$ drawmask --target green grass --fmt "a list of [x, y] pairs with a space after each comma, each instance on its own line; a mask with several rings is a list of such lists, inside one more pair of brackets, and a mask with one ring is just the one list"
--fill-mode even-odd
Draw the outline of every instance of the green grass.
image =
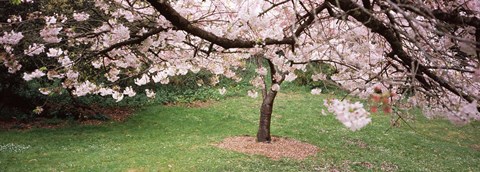
[[111, 123], [99, 126], [85, 126], [73, 125], [60, 129], [35, 129], [27, 131], [0, 131], [0, 171], [215, 171], [328, 171], [334, 169], [342, 171], [374, 171], [387, 170], [412, 171], [480, 171], [480, 151], [471, 147], [480, 144], [479, 124], [456, 127], [442, 120], [429, 121], [421, 117], [410, 123], [416, 132], [404, 125], [399, 128], [393, 128], [388, 131], [390, 117], [382, 115], [374, 115], [372, 123], [360, 131], [352, 132], [341, 125], [332, 115], [322, 117], [321, 112], [324, 96], [313, 96], [306, 92], [279, 94], [275, 104], [272, 125], [273, 135], [292, 138], [310, 143], [317, 146], [322, 150], [315, 156], [302, 161], [289, 159], [274, 161], [258, 155], [247, 155], [217, 148], [211, 145], [229, 136], [247, 135], [255, 135], [257, 123], [260, 100], [246, 97], [235, 97], [216, 102], [206, 107], [196, 108], [155, 106], [145, 107], [124, 123]]

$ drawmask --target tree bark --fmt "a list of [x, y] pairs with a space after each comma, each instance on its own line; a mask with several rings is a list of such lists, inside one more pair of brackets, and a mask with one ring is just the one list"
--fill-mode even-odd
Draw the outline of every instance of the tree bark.
[[263, 100], [261, 107], [260, 112], [259, 126], [257, 134], [257, 142], [264, 142], [269, 143], [271, 140], [270, 129], [271, 119], [273, 107], [274, 100], [276, 96], [277, 92], [275, 91], [270, 91], [265, 97]]

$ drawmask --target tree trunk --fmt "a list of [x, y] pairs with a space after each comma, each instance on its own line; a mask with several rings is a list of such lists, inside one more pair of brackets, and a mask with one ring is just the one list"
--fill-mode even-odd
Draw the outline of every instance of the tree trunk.
[[259, 128], [257, 134], [257, 142], [264, 142], [268, 143], [271, 141], [270, 128], [271, 118], [273, 107], [274, 100], [277, 93], [276, 91], [270, 91], [265, 97], [263, 100], [260, 111]]

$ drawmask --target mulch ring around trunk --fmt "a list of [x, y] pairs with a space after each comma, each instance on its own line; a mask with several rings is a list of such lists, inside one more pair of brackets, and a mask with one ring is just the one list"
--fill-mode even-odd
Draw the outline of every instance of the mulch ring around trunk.
[[248, 154], [261, 155], [265, 156], [274, 160], [279, 160], [282, 158], [290, 158], [298, 160], [302, 160], [310, 156], [314, 156], [319, 152], [319, 148], [313, 145], [295, 140], [287, 138], [277, 137], [272, 137], [271, 143], [266, 143], [256, 142], [256, 137], [246, 136], [238, 136], [234, 137], [230, 137], [225, 139], [221, 142], [214, 145], [220, 148], [226, 149]]

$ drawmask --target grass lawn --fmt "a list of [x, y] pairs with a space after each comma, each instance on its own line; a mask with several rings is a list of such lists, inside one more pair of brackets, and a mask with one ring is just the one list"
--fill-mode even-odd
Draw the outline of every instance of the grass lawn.
[[316, 156], [302, 161], [289, 159], [283, 159], [276, 161], [257, 155], [248, 155], [220, 149], [212, 145], [230, 136], [251, 135], [256, 134], [260, 98], [254, 99], [246, 97], [237, 97], [211, 103], [207, 106], [190, 108], [181, 106], [155, 106], [145, 107], [124, 123], [111, 123], [99, 126], [87, 126], [73, 125], [58, 129], [35, 129], [27, 131], [0, 131], [0, 171], [183, 171], [328, 171], [332, 170], [353, 171], [480, 171], [480, 124], [476, 123], [461, 127], [453, 126], [448, 122], [440, 120], [429, 121], [420, 116], [410, 124], [416, 131], [412, 130], [406, 125], [388, 130], [390, 117], [382, 115], [373, 115], [373, 122], [360, 131], [352, 132], [345, 128], [331, 115], [322, 117], [321, 112], [324, 95], [314, 96], [304, 91], [279, 95], [275, 103], [272, 125], [272, 135], [293, 138], [318, 146], [321, 150]]

